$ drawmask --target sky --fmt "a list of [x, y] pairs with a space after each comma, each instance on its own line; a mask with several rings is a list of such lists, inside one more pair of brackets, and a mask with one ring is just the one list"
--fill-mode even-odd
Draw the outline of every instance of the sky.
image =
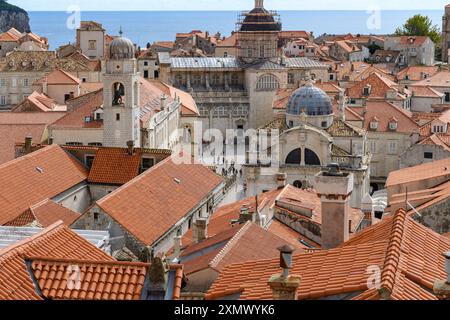
[[[254, 0], [195, 0], [191, 1], [179, 0], [56, 0], [10, 0], [9, 2], [19, 6], [29, 11], [73, 11], [73, 6], [77, 6], [83, 11], [112, 11], [135, 10], [217, 10], [244, 10], [253, 8]], [[444, 6], [450, 2], [450, 0], [342, 0], [316, 0], [312, 1], [298, 0], [265, 0], [265, 7], [268, 9], [285, 10], [372, 10], [376, 9], [387, 10], [443, 10]]]

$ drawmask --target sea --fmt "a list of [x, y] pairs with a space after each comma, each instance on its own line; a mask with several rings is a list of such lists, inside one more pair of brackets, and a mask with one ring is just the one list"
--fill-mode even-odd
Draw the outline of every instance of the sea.
[[[52, 50], [63, 44], [73, 43], [75, 39], [75, 31], [77, 24], [80, 20], [92, 20], [102, 23], [108, 34], [117, 35], [121, 27], [124, 35], [140, 46], [145, 47], [147, 43], [151, 43], [155, 41], [174, 41], [176, 33], [194, 30], [200, 30], [209, 31], [212, 35], [219, 31], [222, 36], [228, 36], [235, 30], [239, 12], [235, 11], [121, 11], [83, 12], [79, 14], [51, 11], [53, 12], [35, 11], [29, 13], [31, 27], [33, 32], [48, 38]], [[443, 11], [439, 10], [371, 11], [321, 11], [279, 11], [284, 30], [300, 30], [313, 31], [315, 36], [325, 34], [342, 34], [346, 33], [361, 34], [391, 34], [410, 17], [418, 13], [429, 16], [435, 25], [441, 28]]]

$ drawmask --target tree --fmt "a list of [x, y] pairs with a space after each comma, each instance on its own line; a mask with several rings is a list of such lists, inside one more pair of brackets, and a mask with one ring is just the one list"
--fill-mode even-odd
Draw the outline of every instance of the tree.
[[397, 28], [395, 34], [400, 36], [404, 35], [409, 36], [428, 36], [436, 44], [440, 44], [441, 38], [440, 30], [437, 25], [433, 25], [431, 20], [428, 16], [424, 16], [420, 14], [417, 14], [406, 21], [402, 28]]

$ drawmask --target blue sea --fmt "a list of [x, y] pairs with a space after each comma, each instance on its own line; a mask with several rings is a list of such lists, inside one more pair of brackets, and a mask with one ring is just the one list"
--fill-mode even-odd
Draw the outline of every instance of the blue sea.
[[[223, 35], [229, 35], [236, 27], [238, 12], [232, 11], [139, 11], [108, 12], [81, 12], [81, 20], [93, 20], [102, 23], [109, 34], [118, 34], [121, 26], [125, 36], [131, 39], [140, 46], [145, 46], [148, 42], [161, 41], [173, 41], [177, 32], [188, 32], [195, 29], [206, 30], [213, 34], [219, 32]], [[440, 29], [443, 11], [439, 10], [422, 11], [382, 11], [378, 14], [369, 13], [365, 11], [279, 11], [284, 30], [300, 30], [313, 31], [316, 36], [326, 33], [331, 34], [354, 33], [369, 34], [388, 34], [394, 32], [396, 28], [400, 26], [410, 17], [418, 13], [428, 15]], [[71, 14], [64, 12], [30, 12], [31, 25], [32, 31], [42, 36], [48, 37], [52, 49], [64, 44], [75, 41], [75, 31], [67, 26], [67, 21], [71, 19]]]

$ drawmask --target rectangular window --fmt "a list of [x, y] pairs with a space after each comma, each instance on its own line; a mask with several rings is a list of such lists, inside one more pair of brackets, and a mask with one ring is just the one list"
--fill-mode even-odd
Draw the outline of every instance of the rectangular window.
[[388, 144], [388, 153], [391, 154], [397, 154], [397, 142], [395, 141], [389, 141]]
[[120, 121], [120, 115], [118, 112], [116, 115], [116, 121]]
[[154, 166], [155, 162], [153, 158], [142, 158], [141, 171], [143, 172], [149, 169]]
[[424, 159], [433, 159], [433, 153], [431, 152], [424, 152]]
[[6, 105], [6, 96], [0, 96], [0, 105]]
[[144, 66], [148, 66], [148, 61], [144, 61]]
[[371, 154], [376, 154], [377, 150], [376, 145], [376, 141], [370, 141], [370, 150]]
[[88, 168], [91, 169], [92, 167], [93, 161], [94, 163], [95, 156], [91, 155], [87, 155], [85, 158], [85, 163]]
[[291, 73], [289, 73], [288, 76], [288, 83], [290, 84], [294, 84], [294, 75]]
[[96, 46], [97, 41], [95, 40], [89, 40], [89, 50], [96, 50], [97, 44]]
[[17, 87], [17, 79], [16, 78], [12, 78], [12, 87]]
[[445, 102], [450, 102], [450, 92], [445, 92]]

